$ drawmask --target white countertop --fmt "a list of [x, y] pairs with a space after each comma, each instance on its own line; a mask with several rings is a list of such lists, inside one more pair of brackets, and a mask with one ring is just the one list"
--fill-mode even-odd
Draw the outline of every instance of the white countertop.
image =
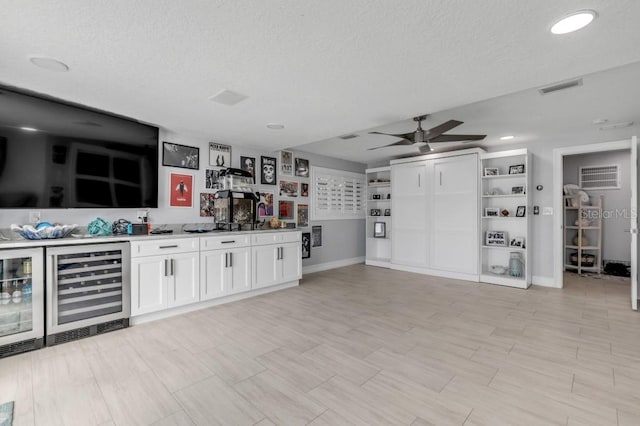
[[138, 241], [143, 240], [157, 240], [179, 238], [193, 238], [215, 236], [247, 234], [273, 232], [302, 232], [301, 228], [291, 228], [265, 229], [234, 231], [217, 230], [209, 232], [185, 232], [182, 225], [166, 225], [157, 228], [161, 228], [173, 229], [172, 233], [141, 235], [115, 235], [95, 237], [85, 233], [72, 233], [73, 236], [69, 236], [64, 238], [33, 240], [25, 239], [15, 232], [8, 229], [2, 229], [0, 232], [0, 250], [4, 249], [27, 248], [31, 247], [52, 246], [71, 245], [101, 243], [122, 242]]

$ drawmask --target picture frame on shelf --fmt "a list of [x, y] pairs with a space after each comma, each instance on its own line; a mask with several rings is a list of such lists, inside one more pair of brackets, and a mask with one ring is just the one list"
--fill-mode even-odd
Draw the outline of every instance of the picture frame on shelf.
[[519, 164], [515, 165], [511, 165], [509, 168], [509, 173], [510, 175], [519, 174], [524, 174], [525, 172], [525, 165], [523, 164]]
[[163, 150], [162, 165], [166, 166], [190, 169], [195, 170], [199, 170], [199, 148], [177, 144], [169, 142], [163, 142]]
[[500, 208], [494, 207], [488, 207], [486, 208], [485, 209], [485, 217], [499, 217], [500, 213]]
[[510, 247], [525, 248], [525, 238], [523, 237], [513, 237], [510, 241]]
[[508, 233], [505, 231], [486, 231], [485, 244], [487, 246], [507, 247], [509, 242], [508, 237]]
[[516, 217], [525, 217], [526, 215], [526, 206], [517, 206], [516, 211]]
[[386, 238], [386, 223], [384, 222], [374, 222], [374, 229], [373, 227], [374, 234], [374, 238]]
[[217, 143], [213, 142], [209, 142], [209, 165], [211, 166], [229, 168], [227, 167], [231, 167], [231, 146]]
[[372, 200], [381, 200], [381, 194], [372, 194]]
[[519, 195], [523, 195], [526, 193], [526, 189], [524, 185], [519, 185], [517, 186], [513, 186], [511, 189], [511, 194]]
[[384, 216], [391, 216], [391, 209], [389, 208], [387, 209], [385, 209], [384, 212]]
[[370, 212], [370, 216], [380, 216], [381, 214], [381, 210], [379, 209], [371, 209]]
[[495, 167], [485, 167], [484, 170], [484, 176], [498, 176], [499, 174], [499, 169]]

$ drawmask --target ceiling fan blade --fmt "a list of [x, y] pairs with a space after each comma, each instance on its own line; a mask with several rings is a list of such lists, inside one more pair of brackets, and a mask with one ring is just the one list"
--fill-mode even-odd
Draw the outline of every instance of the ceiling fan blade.
[[412, 145], [413, 143], [414, 142], [404, 139], [402, 140], [397, 142], [382, 146], [371, 148], [367, 149], [370, 150], [375, 150], [381, 148], [393, 146], [408, 145]]
[[376, 134], [390, 136], [396, 137], [409, 140], [409, 141], [413, 141], [414, 132], [411, 132], [403, 134], [391, 134], [374, 131], [368, 133], [371, 134]]
[[433, 138], [429, 138], [429, 142], [433, 143], [434, 142], [468, 142], [482, 140], [487, 136], [485, 135], [462, 135], [449, 134], [445, 135], [441, 135]]
[[425, 144], [419, 147], [419, 151], [422, 153], [427, 153], [431, 151], [432, 150], [429, 144], [425, 143]]
[[426, 131], [426, 139], [431, 140], [436, 137], [439, 136], [443, 133], [448, 131], [464, 123], [456, 120], [449, 120], [449, 121], [434, 127]]

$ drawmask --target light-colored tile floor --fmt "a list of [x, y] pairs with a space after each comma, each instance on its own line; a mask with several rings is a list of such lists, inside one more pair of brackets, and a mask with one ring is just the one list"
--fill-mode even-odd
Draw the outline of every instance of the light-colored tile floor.
[[15, 400], [15, 425], [274, 425], [359, 425], [543, 425], [628, 425], [640, 423], [640, 314], [630, 310], [628, 280], [587, 278], [567, 273], [563, 290], [536, 287], [520, 290], [355, 265], [305, 276], [299, 287], [203, 310], [0, 360], [0, 402]]

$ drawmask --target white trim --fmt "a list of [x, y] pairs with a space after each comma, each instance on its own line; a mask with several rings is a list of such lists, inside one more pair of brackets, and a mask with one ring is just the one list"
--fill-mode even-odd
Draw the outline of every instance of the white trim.
[[215, 306], [248, 298], [276, 291], [298, 286], [300, 281], [297, 280], [289, 282], [236, 294], [214, 299], [160, 311], [137, 316], [130, 318], [130, 324], [135, 325], [170, 317]]
[[564, 156], [600, 152], [631, 149], [631, 139], [624, 140], [558, 148], [553, 149], [553, 205], [554, 209], [553, 228], [554, 283], [553, 287], [559, 288], [563, 288], [563, 226], [562, 222], [563, 216], [561, 213], [563, 210], [563, 160]]
[[[502, 151], [484, 152], [480, 154], [480, 158], [483, 159], [501, 158], [505, 157], [518, 156], [520, 155], [525, 156], [529, 153], [527, 148], [522, 148], [520, 149], [516, 149], [512, 150]], [[527, 172], [529, 170], [524, 170]]]
[[426, 268], [403, 265], [395, 264], [391, 263], [389, 266], [390, 269], [421, 274], [426, 275], [470, 281], [475, 282], [479, 282], [479, 274], [473, 274], [454, 272]]
[[306, 266], [303, 267], [303, 275], [305, 274], [319, 272], [323, 271], [362, 263], [365, 261], [365, 256], [360, 256], [362, 257], [358, 257], [329, 262], [318, 264]]
[[480, 155], [484, 154], [485, 150], [481, 148], [471, 148], [467, 149], [463, 149], [455, 151], [451, 151], [439, 153], [435, 153], [417, 156], [398, 159], [389, 161], [391, 165], [416, 162], [423, 161], [430, 159], [442, 158], [458, 156], [476, 153]]
[[546, 287], [555, 288], [559, 288], [556, 284], [553, 277], [536, 276], [532, 276], [532, 284], [535, 285]]

